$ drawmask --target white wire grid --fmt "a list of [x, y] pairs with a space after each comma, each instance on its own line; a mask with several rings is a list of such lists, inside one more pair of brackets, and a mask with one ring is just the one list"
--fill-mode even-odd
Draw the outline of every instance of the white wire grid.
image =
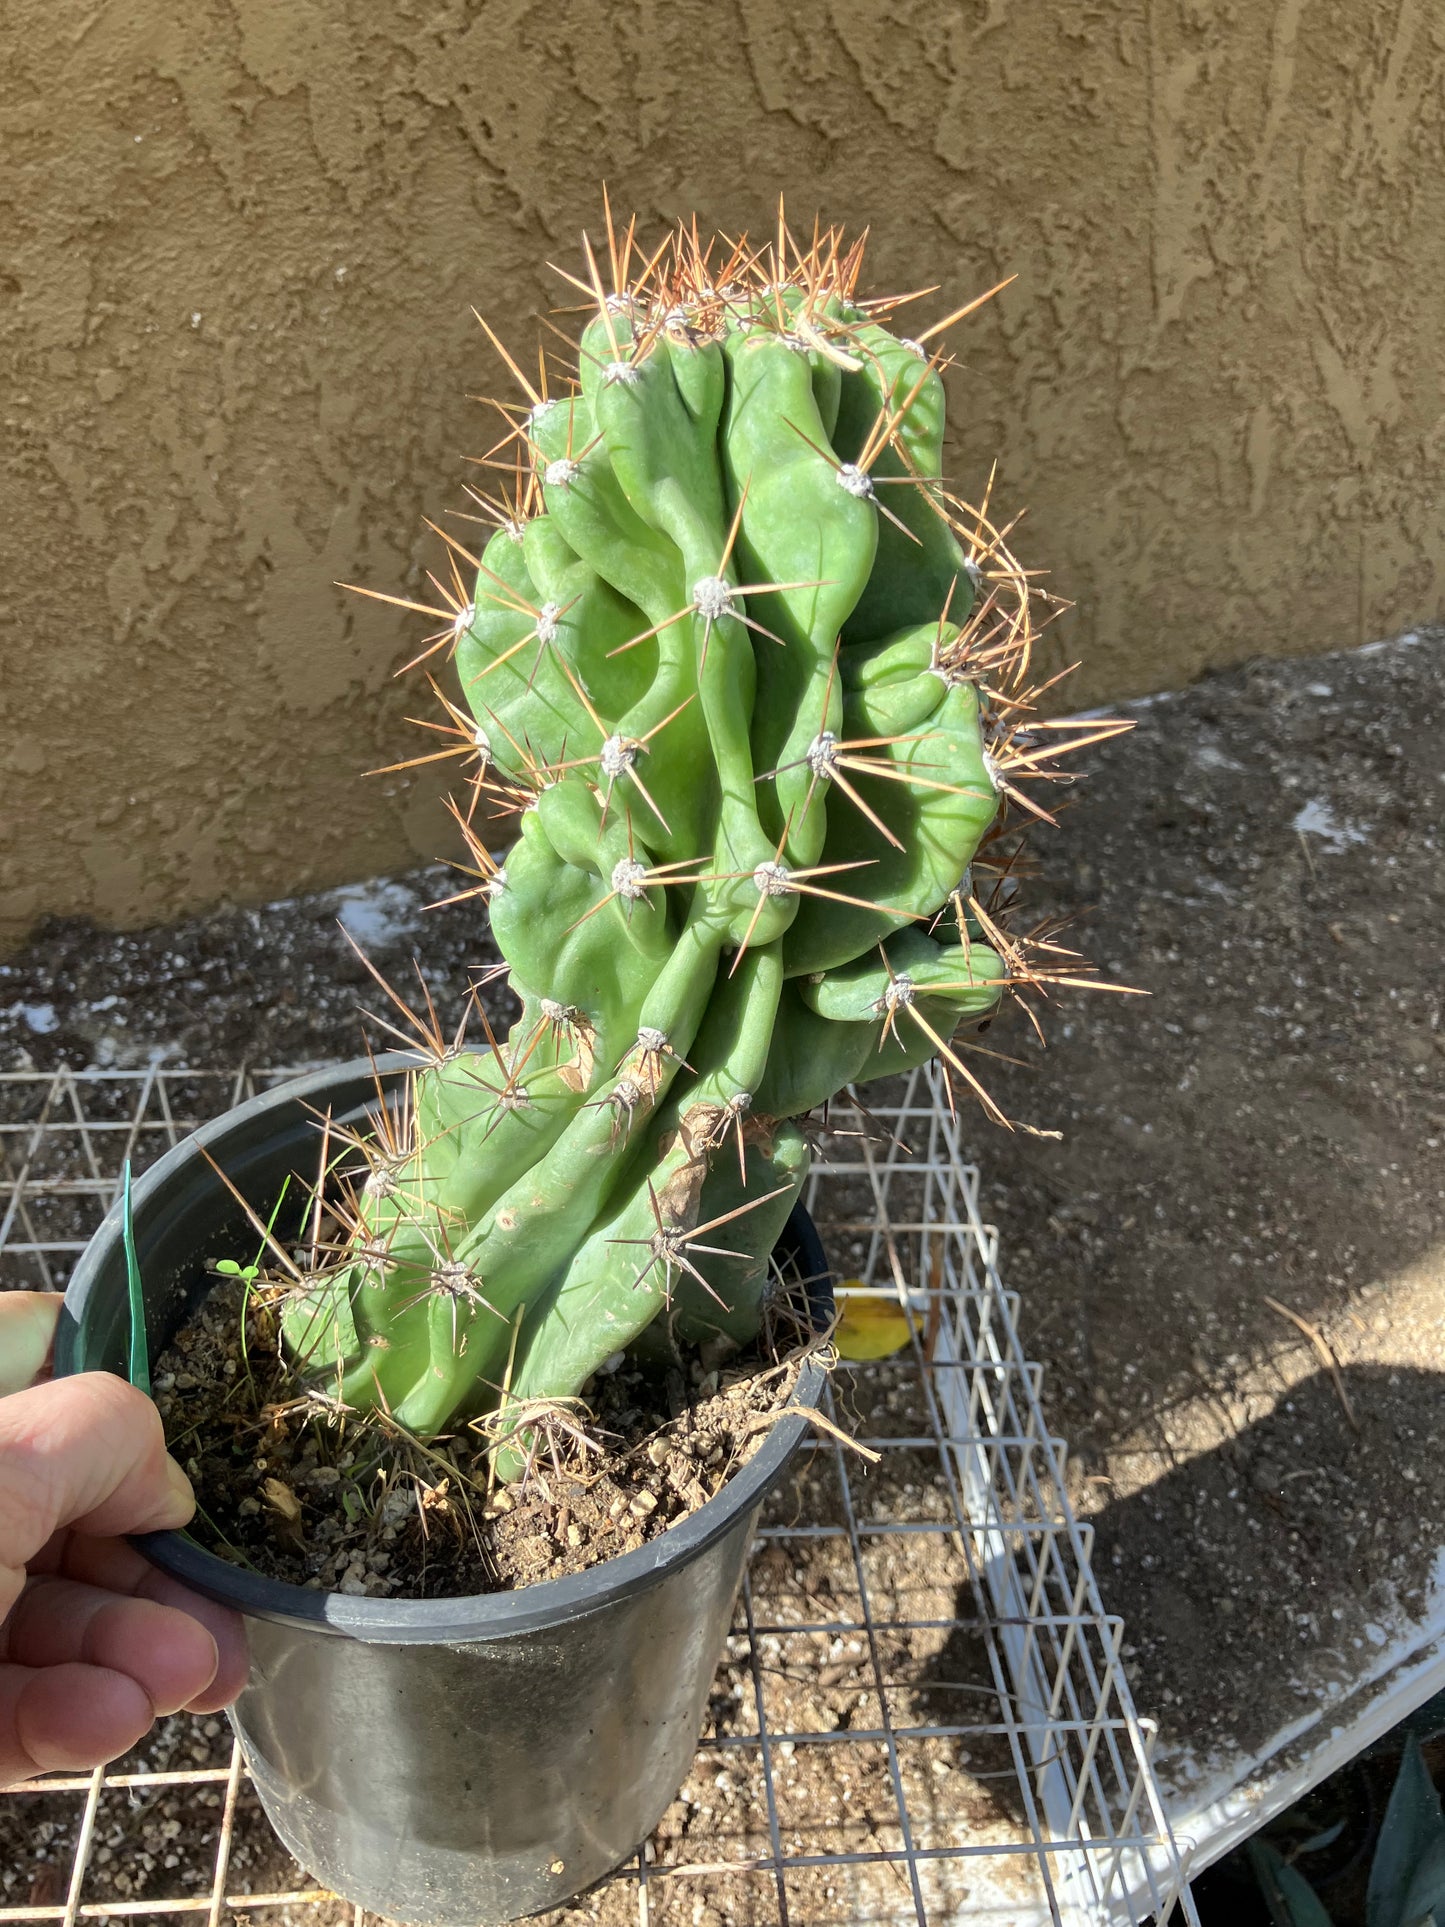
[[[834, 1410], [879, 1462], [819, 1437], [765, 1512], [691, 1778], [647, 1847], [565, 1919], [647, 1927], [872, 1922], [1125, 1923], [1198, 1922], [1151, 1767], [1152, 1725], [1135, 1714], [1121, 1664], [1122, 1622], [1104, 1612], [1090, 1565], [1092, 1533], [1067, 1500], [1063, 1443], [1049, 1434], [1039, 1402], [1040, 1371], [1020, 1349], [1014, 1296], [999, 1281], [996, 1231], [980, 1220], [977, 1170], [965, 1163], [957, 1127], [930, 1073], [913, 1073], [893, 1103], [837, 1104], [820, 1139], [807, 1197], [835, 1266], [866, 1286], [902, 1293], [916, 1329], [902, 1354], [839, 1372]], [[311, 1884], [269, 1834], [226, 1728], [178, 1715], [134, 1755], [94, 1774], [52, 1778], [0, 1797], [0, 1921], [176, 1920], [315, 1927], [364, 1916]], [[117, 1187], [124, 1159], [141, 1169], [198, 1123], [293, 1072], [154, 1069], [145, 1071], [0, 1074], [0, 1286], [60, 1289]]]

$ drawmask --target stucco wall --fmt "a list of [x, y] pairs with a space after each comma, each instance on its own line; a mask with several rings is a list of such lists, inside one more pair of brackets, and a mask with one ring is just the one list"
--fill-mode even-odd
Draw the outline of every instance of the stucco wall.
[[473, 393], [498, 379], [468, 304], [520, 342], [557, 291], [542, 261], [568, 257], [607, 177], [615, 202], [657, 222], [695, 208], [704, 225], [767, 227], [780, 186], [796, 215], [873, 224], [872, 273], [878, 285], [939, 281], [955, 301], [1013, 270], [1020, 280], [970, 332], [953, 386], [960, 480], [973, 487], [998, 453], [1008, 499], [1032, 504], [1027, 548], [1081, 604], [1066, 640], [1087, 662], [1081, 698], [1176, 684], [1240, 655], [1343, 645], [1440, 612], [1442, 601], [1442, 290], [1445, 286], [1444, 24], [1427, 0], [530, 0], [125, 0], [11, 0], [0, 15], [0, 305], [4, 438], [0, 493], [0, 932], [50, 910], [140, 922], [225, 896], [254, 898], [375, 872], [445, 847], [430, 786], [357, 777], [403, 750], [413, 695], [387, 681], [416, 628], [331, 587], [337, 577], [401, 591], [421, 556], [420, 515], [452, 503], [489, 430]]

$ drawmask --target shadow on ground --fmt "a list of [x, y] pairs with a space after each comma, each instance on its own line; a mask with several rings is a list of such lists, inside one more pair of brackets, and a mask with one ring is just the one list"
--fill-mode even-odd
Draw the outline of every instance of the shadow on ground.
[[[1445, 1499], [1436, 1476], [1445, 1426], [1445, 1374], [1347, 1365], [1338, 1378], [1323, 1370], [1299, 1382], [1273, 1412], [1213, 1451], [1181, 1463], [1150, 1488], [1105, 1503], [1095, 1517], [1095, 1566], [1108, 1610], [1124, 1616], [1126, 1668], [1138, 1709], [1157, 1718], [1164, 1777], [1186, 1798], [1188, 1762], [1204, 1773], [1262, 1745], [1282, 1727], [1317, 1711], [1328, 1724], [1330, 1701], [1349, 1688], [1427, 1602], [1420, 1555], [1445, 1543]], [[957, 1589], [958, 1627], [919, 1670], [914, 1702], [936, 1720], [955, 1719], [959, 1682], [988, 1680], [984, 1643], [967, 1583]], [[1371, 1452], [1388, 1460], [1412, 1503], [1403, 1540], [1392, 1519], [1361, 1503], [1356, 1470]], [[992, 1782], [993, 1798], [1019, 1823], [1025, 1818], [1011, 1772]], [[1341, 1389], [1358, 1417], [1359, 1434], [1344, 1419]], [[1389, 1393], [1389, 1419], [1380, 1416], [1384, 1391]]]

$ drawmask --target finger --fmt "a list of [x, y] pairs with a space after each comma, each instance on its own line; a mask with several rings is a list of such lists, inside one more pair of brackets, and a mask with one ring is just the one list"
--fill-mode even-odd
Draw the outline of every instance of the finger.
[[178, 1527], [191, 1517], [195, 1500], [184, 1471], [167, 1456], [160, 1416], [150, 1398], [120, 1379], [106, 1373], [87, 1373], [42, 1384], [0, 1400], [0, 1599], [5, 1605], [5, 1566], [15, 1569], [25, 1565], [63, 1525], [104, 1535]]
[[0, 1631], [0, 1659], [35, 1668], [53, 1668], [79, 1661], [130, 1676], [143, 1690], [157, 1716], [172, 1713], [205, 1694], [215, 1678], [220, 1657], [215, 1639], [205, 1627], [186, 1613], [148, 1599], [119, 1597], [103, 1589], [63, 1579], [44, 1578], [30, 1582]]
[[147, 1599], [188, 1614], [208, 1630], [217, 1648], [216, 1674], [209, 1687], [187, 1704], [192, 1712], [213, 1712], [230, 1703], [245, 1685], [249, 1663], [243, 1620], [237, 1612], [191, 1591], [181, 1582], [162, 1572], [125, 1540], [97, 1538], [83, 1534], [65, 1533], [59, 1535], [32, 1564], [32, 1569], [56, 1573], [116, 1593]]
[[216, 1648], [216, 1666], [211, 1681], [186, 1700], [187, 1710], [198, 1713], [211, 1713], [230, 1705], [245, 1686], [249, 1670], [249, 1654], [241, 1615], [191, 1592], [182, 1583], [154, 1570], [143, 1584], [142, 1595], [168, 1610], [189, 1616], [205, 1629]]
[[0, 1292], [0, 1396], [26, 1389], [47, 1370], [62, 1300], [58, 1293], [19, 1291]]
[[0, 1788], [47, 1770], [82, 1770], [117, 1758], [140, 1740], [153, 1724], [154, 1710], [143, 1689], [131, 1677], [98, 1666], [76, 1663], [40, 1670], [9, 1664], [0, 1665]]

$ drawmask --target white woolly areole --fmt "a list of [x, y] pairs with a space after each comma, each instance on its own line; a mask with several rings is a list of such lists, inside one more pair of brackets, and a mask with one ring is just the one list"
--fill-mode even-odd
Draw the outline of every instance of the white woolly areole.
[[892, 1011], [912, 1004], [916, 994], [916, 987], [910, 977], [904, 973], [890, 978], [880, 1001], [887, 1010]]
[[982, 587], [984, 580], [983, 572], [977, 560], [970, 556], [965, 558], [963, 566], [965, 571], [976, 591]]
[[722, 577], [712, 576], [699, 579], [693, 586], [693, 605], [695, 610], [707, 620], [714, 621], [736, 614], [731, 586]]
[[544, 481], [549, 487], [565, 487], [570, 485], [579, 471], [579, 464], [570, 458], [564, 457], [550, 462], [544, 472]]
[[927, 353], [922, 344], [912, 338], [904, 337], [899, 337], [899, 345], [925, 360], [929, 359]]
[[629, 315], [635, 306], [634, 299], [628, 292], [617, 292], [606, 296], [605, 305], [608, 311], [614, 314]]
[[816, 736], [806, 752], [805, 760], [815, 775], [826, 779], [830, 774], [837, 754], [837, 738], [833, 731], [825, 730]]
[[453, 618], [451, 629], [454, 636], [459, 637], [465, 634], [470, 630], [475, 619], [476, 611], [475, 604], [469, 602], [458, 609]]
[[379, 1165], [372, 1168], [366, 1181], [365, 1190], [368, 1195], [375, 1198], [388, 1198], [394, 1196], [400, 1188], [396, 1172], [389, 1165]]
[[431, 1283], [439, 1289], [453, 1295], [470, 1293], [473, 1288], [473, 1276], [466, 1264], [459, 1260], [448, 1260], [439, 1264], [431, 1273]]
[[666, 1032], [656, 1027], [643, 1026], [639, 1028], [637, 1041], [639, 1046], [644, 1052], [655, 1054], [665, 1051], [668, 1045], [668, 1038]]
[[999, 793], [1001, 789], [1000, 775], [997, 764], [989, 751], [986, 749], [981, 752], [981, 760], [986, 775], [995, 794]]
[[503, 867], [498, 869], [486, 887], [486, 893], [490, 896], [499, 896], [507, 886], [507, 870]]
[[480, 724], [475, 724], [472, 730], [471, 735], [473, 745], [479, 753], [483, 767], [492, 760], [492, 747], [489, 736]]
[[872, 499], [874, 492], [874, 485], [871, 476], [852, 462], [841, 465], [837, 471], [837, 479], [839, 486], [856, 499]]
[[646, 894], [645, 878], [647, 874], [646, 866], [636, 859], [629, 857], [620, 860], [614, 867], [611, 878], [612, 889], [620, 896], [628, 900], [638, 900]]
[[393, 1264], [389, 1249], [383, 1244], [376, 1243], [364, 1245], [356, 1255], [366, 1277], [367, 1286], [374, 1288], [383, 1285]]
[[537, 424], [546, 418], [557, 406], [556, 400], [552, 398], [546, 398], [535, 404], [531, 410], [529, 416], [530, 423]]
[[752, 1092], [740, 1091], [732, 1096], [728, 1101], [727, 1108], [737, 1115], [742, 1115], [750, 1111], [753, 1100]]
[[604, 381], [609, 384], [620, 384], [626, 386], [636, 385], [640, 377], [641, 370], [634, 362], [615, 360], [606, 365], [604, 372]]
[[642, 1102], [644, 1094], [640, 1085], [630, 1077], [623, 1077], [618, 1079], [611, 1094], [611, 1100], [621, 1106], [630, 1109]]
[[550, 601], [543, 604], [537, 618], [535, 630], [538, 639], [545, 644], [551, 644], [555, 642], [559, 633], [560, 606]]
[[637, 744], [614, 733], [605, 740], [600, 751], [599, 762], [602, 775], [615, 780], [632, 768], [637, 756]]
[[540, 1000], [539, 1009], [544, 1019], [554, 1025], [564, 1025], [570, 1022], [574, 1014], [573, 1009], [554, 999], [544, 997]]
[[765, 861], [757, 866], [753, 873], [753, 880], [761, 896], [783, 896], [796, 893], [788, 866], [774, 861]]

